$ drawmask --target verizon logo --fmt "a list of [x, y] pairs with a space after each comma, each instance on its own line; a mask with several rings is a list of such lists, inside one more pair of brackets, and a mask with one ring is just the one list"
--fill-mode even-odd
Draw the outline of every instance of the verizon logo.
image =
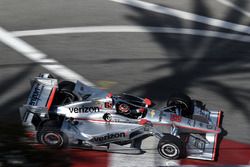
[[92, 139], [96, 142], [101, 142], [105, 141], [110, 140], [121, 138], [123, 138], [127, 135], [123, 132], [119, 133], [110, 133], [112, 134], [109, 133], [104, 136], [99, 137], [95, 137]]
[[91, 113], [100, 112], [100, 108], [98, 107], [88, 107], [82, 106], [84, 107], [75, 107], [69, 108], [71, 114], [72, 113]]

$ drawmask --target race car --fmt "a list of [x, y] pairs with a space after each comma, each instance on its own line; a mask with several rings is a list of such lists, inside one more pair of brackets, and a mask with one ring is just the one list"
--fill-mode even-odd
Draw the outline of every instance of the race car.
[[91, 149], [104, 150], [111, 152], [119, 151], [129, 153], [142, 153], [141, 142], [149, 136], [153, 136], [159, 139], [157, 150], [162, 157], [168, 159], [172, 159], [189, 158], [205, 160], [215, 160], [218, 136], [221, 132], [220, 125], [222, 111], [208, 111], [200, 101], [194, 100], [183, 94], [179, 94], [171, 95], [168, 99], [166, 105], [160, 108], [155, 108], [153, 102], [147, 98], [143, 98], [124, 93], [119, 95], [113, 95], [95, 87], [91, 87], [84, 84], [80, 81], [73, 82], [69, 81], [59, 81], [50, 74], [41, 74], [31, 81], [31, 91], [26, 104], [19, 108], [23, 124], [28, 131], [34, 131], [36, 134], [36, 141], [49, 147], [56, 148], [61, 148], [69, 146], [74, 147], [74, 146]]

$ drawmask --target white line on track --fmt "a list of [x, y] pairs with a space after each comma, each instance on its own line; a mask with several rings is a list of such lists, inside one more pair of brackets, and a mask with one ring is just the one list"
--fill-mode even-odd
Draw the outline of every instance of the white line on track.
[[250, 34], [250, 27], [245, 25], [238, 24], [230, 22], [212, 18], [195, 14], [193, 13], [186, 12], [179, 10], [161, 6], [156, 4], [151, 3], [142, 1], [140, 0], [109, 0], [111, 1], [120, 3], [147, 10], [158, 13], [172, 16], [177, 17], [183, 19], [192, 21], [206, 24], [208, 25], [222, 28], [232, 30], [239, 32]]
[[247, 11], [238, 6], [227, 0], [216, 0], [219, 2], [232, 8], [239, 12], [240, 12], [248, 17], [250, 17], [250, 12]]
[[24, 41], [18, 38], [17, 38], [7, 31], [1, 27], [0, 28], [0, 41], [21, 54], [27, 58], [30, 59], [35, 62], [41, 64], [41, 66], [45, 68], [58, 76], [68, 80], [80, 80], [87, 85], [93, 86], [93, 84], [79, 74], [73, 71], [65, 66], [61, 64], [57, 61], [53, 59], [48, 58], [48, 56], [35, 48]]
[[157, 33], [168, 33], [177, 34], [194, 35], [199, 36], [212, 37], [230, 40], [233, 40], [243, 42], [250, 42], [250, 36], [248, 35], [244, 35], [227, 33], [214, 31], [204, 30], [192, 29], [182, 28], [162, 27], [158, 27], [136, 26], [89, 26], [87, 27], [79, 27], [57, 28], [49, 29], [35, 30], [13, 31], [12, 34], [13, 35], [17, 37], [33, 36], [48, 35], [66, 34], [77, 33], [103, 33], [120, 32], [118, 33], [125, 32], [130, 32]]

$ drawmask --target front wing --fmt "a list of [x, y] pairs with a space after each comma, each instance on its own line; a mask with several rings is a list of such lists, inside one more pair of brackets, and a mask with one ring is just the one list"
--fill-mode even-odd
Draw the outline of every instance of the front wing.
[[[187, 158], [196, 159], [206, 160], [210, 160], [214, 161], [216, 159], [218, 147], [218, 137], [219, 133], [206, 133], [203, 139], [199, 137], [194, 134], [190, 134], [187, 144], [187, 154], [188, 154]], [[222, 112], [220, 111], [210, 111], [210, 119], [214, 122], [216, 123], [216, 127], [219, 127], [221, 122]]]

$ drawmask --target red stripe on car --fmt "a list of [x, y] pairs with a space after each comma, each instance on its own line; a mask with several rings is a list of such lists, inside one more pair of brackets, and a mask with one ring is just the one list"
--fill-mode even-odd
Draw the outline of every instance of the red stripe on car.
[[49, 110], [53, 101], [55, 95], [56, 89], [56, 87], [53, 87], [53, 88], [50, 95], [49, 99], [47, 103], [47, 106], [48, 110]]
[[[216, 156], [216, 150], [217, 146], [218, 134], [215, 135], [215, 140], [213, 154], [212, 160], [215, 160]], [[221, 112], [218, 112], [217, 126], [218, 127], [220, 127], [221, 117], [221, 113], [223, 112], [219, 111]]]

